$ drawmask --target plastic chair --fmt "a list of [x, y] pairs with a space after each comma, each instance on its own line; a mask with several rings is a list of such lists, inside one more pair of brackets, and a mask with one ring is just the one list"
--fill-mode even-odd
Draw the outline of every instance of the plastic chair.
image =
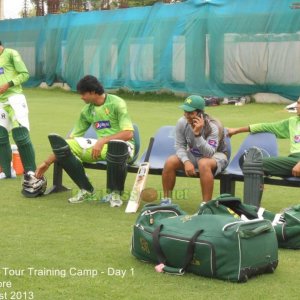
[[[152, 148], [149, 161], [151, 170], [152, 169], [163, 169], [165, 161], [170, 155], [175, 154], [175, 126], [163, 126], [155, 133], [154, 138], [154, 142]], [[139, 162], [144, 162], [146, 151], [145, 151], [142, 156]]]
[[[154, 142], [150, 156], [150, 169], [163, 169], [165, 162], [169, 156], [176, 153], [175, 146], [175, 126], [163, 126], [157, 131], [154, 137]], [[229, 137], [226, 137], [225, 140], [228, 154], [229, 159], [231, 155], [231, 141]], [[140, 163], [144, 161], [146, 150], [140, 159]], [[226, 136], [226, 130], [224, 135]]]
[[251, 147], [255, 146], [261, 149], [262, 151], [270, 156], [278, 156], [278, 148], [276, 138], [274, 134], [270, 133], [257, 133], [253, 134], [249, 134], [245, 139], [241, 145], [237, 152], [233, 158], [230, 162], [225, 171], [230, 174], [239, 175], [243, 175], [242, 171], [239, 165], [239, 160], [241, 156], [245, 151]]

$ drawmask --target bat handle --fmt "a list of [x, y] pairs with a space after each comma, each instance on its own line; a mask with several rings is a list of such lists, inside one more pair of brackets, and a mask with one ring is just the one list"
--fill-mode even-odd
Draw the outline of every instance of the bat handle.
[[144, 162], [149, 162], [150, 156], [154, 142], [154, 137], [151, 137], [149, 143], [145, 157]]

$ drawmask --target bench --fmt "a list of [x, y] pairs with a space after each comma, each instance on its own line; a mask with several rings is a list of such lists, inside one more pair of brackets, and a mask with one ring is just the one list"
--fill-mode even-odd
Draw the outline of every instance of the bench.
[[[241, 145], [226, 169], [215, 177], [215, 179], [220, 181], [220, 194], [227, 193], [233, 195], [235, 195], [236, 182], [243, 182], [244, 180], [243, 174], [238, 163], [239, 158], [245, 150], [253, 146], [256, 146], [260, 148], [271, 156], [278, 156], [278, 149], [276, 137], [270, 133], [258, 133], [256, 134], [249, 134]], [[174, 143], [175, 139], [175, 126], [163, 126], [158, 130], [154, 136], [154, 142], [149, 160], [150, 164], [149, 174], [156, 175], [161, 175], [166, 158], [175, 153]], [[265, 184], [291, 187], [300, 187], [300, 178], [294, 177], [285, 178], [265, 176], [264, 181]], [[58, 192], [66, 190], [62, 183], [62, 177], [63, 171], [59, 164], [55, 162], [54, 166], [53, 177], [53, 185], [46, 193]], [[140, 163], [144, 161], [144, 160], [147, 149], [141, 156], [140, 160], [128, 165], [127, 169], [129, 173], [137, 173]], [[85, 168], [101, 170], [106, 170], [106, 166], [105, 162], [100, 162], [98, 163], [83, 163]], [[135, 159], [136, 159], [140, 148], [140, 142], [137, 125], [136, 127], [136, 131], [138, 142], [138, 147]], [[85, 136], [86, 137], [94, 137], [93, 129], [89, 129]], [[231, 154], [231, 146], [230, 139], [226, 138], [229, 154]], [[178, 171], [176, 176], [183, 177], [187, 177], [183, 171]], [[195, 178], [199, 178], [198, 176], [193, 177]]]
[[[154, 137], [154, 141], [151, 152], [149, 161], [150, 165], [149, 174], [156, 175], [161, 175], [162, 173], [164, 164], [166, 160], [170, 155], [175, 154], [175, 126], [164, 126], [159, 128]], [[62, 183], [63, 174], [63, 170], [59, 163], [55, 161], [54, 165], [53, 176], [53, 184], [51, 188], [47, 189], [46, 194], [48, 194], [56, 192], [60, 192], [68, 190]], [[147, 149], [142, 155], [139, 161], [136, 160], [140, 149], [140, 139], [138, 129], [135, 124], [135, 131], [136, 151], [135, 158], [132, 163], [127, 165], [127, 171], [130, 173], [137, 173], [140, 163], [144, 162]], [[83, 167], [90, 169], [102, 170], [106, 170], [106, 162], [88, 163], [83, 162]], [[89, 138], [96, 138], [96, 134], [93, 128], [91, 126], [88, 131], [85, 133], [84, 137]], [[220, 193], [227, 193], [228, 191], [226, 185], [223, 185], [223, 181], [220, 181]], [[230, 156], [231, 152], [231, 148], [230, 139], [226, 137], [227, 146], [227, 150]], [[183, 171], [178, 171], [176, 176], [183, 177], [187, 177]], [[221, 175], [219, 174], [214, 178], [221, 180]], [[198, 174], [193, 178], [199, 178], [199, 174]], [[224, 181], [224, 183], [228, 183]]]

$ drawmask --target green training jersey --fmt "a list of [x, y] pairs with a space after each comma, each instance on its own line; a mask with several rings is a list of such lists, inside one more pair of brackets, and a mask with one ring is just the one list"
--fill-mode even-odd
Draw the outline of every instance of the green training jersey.
[[250, 128], [250, 133], [265, 132], [270, 132], [276, 135], [277, 138], [284, 139], [289, 139], [290, 141], [290, 153], [300, 153], [300, 116], [294, 116], [284, 120], [278, 122], [266, 123], [254, 124], [249, 126]]
[[70, 137], [80, 137], [84, 135], [84, 134], [91, 125], [93, 126], [97, 134], [98, 138], [112, 135], [124, 130], [129, 130], [133, 131], [133, 125], [130, 118], [128, 114], [126, 102], [121, 98], [115, 95], [106, 94], [106, 96], [104, 104], [100, 106], [97, 106], [93, 104], [86, 104], [83, 108], [81, 112], [79, 120], [76, 123], [71, 133]]
[[3, 52], [0, 55], [0, 85], [2, 85], [12, 81], [14, 85], [9, 88], [6, 92], [0, 95], [0, 102], [5, 102], [9, 96], [15, 94], [19, 94], [23, 93], [21, 84], [27, 81], [29, 77], [29, 73], [20, 55], [16, 50], [4, 48]]

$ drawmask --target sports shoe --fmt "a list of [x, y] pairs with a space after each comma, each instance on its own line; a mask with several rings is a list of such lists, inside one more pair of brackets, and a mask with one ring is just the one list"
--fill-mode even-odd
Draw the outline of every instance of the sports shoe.
[[105, 203], [110, 202], [110, 206], [113, 207], [118, 207], [122, 206], [123, 202], [119, 194], [115, 192], [108, 194], [101, 199], [100, 202]]
[[86, 190], [83, 189], [79, 191], [77, 195], [73, 197], [68, 199], [68, 202], [71, 203], [75, 204], [76, 203], [80, 203], [86, 201], [97, 201], [97, 198], [95, 193], [86, 191]]
[[104, 196], [103, 196], [100, 201], [102, 203], [106, 203], [110, 202], [110, 200], [112, 196], [112, 194], [108, 194]]
[[172, 204], [172, 199], [170, 198], [162, 198], [160, 202], [160, 205], [163, 206], [169, 205]]
[[[12, 167], [11, 170], [11, 177], [8, 178], [16, 178], [16, 173], [14, 169]], [[0, 175], [0, 181], [2, 179], [6, 179], [7, 178], [4, 172], [1, 172]]]

